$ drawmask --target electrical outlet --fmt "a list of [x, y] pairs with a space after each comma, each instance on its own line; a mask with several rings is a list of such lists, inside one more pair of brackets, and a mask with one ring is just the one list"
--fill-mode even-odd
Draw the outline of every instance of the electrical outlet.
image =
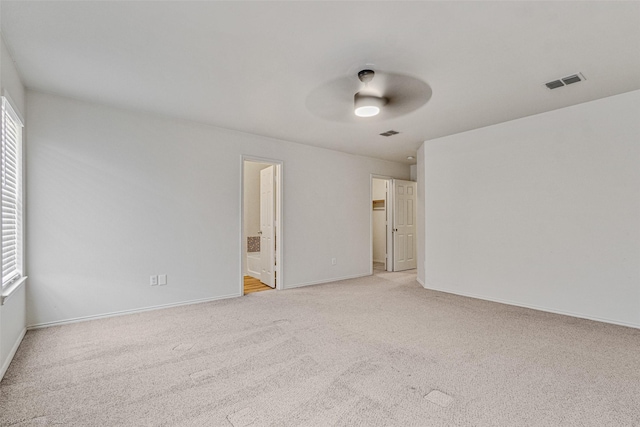
[[332, 258], [331, 260], [331, 264], [334, 265], [338, 264], [337, 263], [337, 262], [336, 258]]
[[151, 275], [150, 278], [150, 285], [153, 286], [159, 285], [158, 284], [158, 276], [156, 275]]
[[158, 284], [161, 285], [167, 285], [167, 275], [165, 274], [163, 274], [158, 276]]

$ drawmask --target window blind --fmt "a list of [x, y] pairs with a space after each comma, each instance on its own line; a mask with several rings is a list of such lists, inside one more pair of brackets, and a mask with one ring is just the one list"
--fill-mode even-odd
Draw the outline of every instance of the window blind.
[[22, 225], [22, 172], [21, 161], [22, 124], [19, 118], [5, 97], [2, 97], [2, 148], [1, 171], [1, 217], [2, 239], [1, 245], [2, 259], [2, 287], [8, 285], [21, 277], [22, 251], [21, 243]]

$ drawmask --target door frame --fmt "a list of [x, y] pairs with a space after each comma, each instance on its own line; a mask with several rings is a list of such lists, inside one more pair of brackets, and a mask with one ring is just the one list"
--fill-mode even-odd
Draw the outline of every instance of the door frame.
[[370, 251], [369, 274], [373, 274], [373, 212], [372, 208], [373, 194], [373, 179], [383, 180], [387, 181], [387, 200], [385, 204], [385, 209], [387, 225], [386, 230], [386, 254], [385, 271], [393, 271], [393, 237], [392, 233], [393, 211], [393, 204], [391, 187], [394, 178], [386, 175], [370, 174], [370, 186], [369, 209], [370, 219], [369, 217], [370, 247]]
[[244, 274], [246, 261], [243, 248], [246, 243], [243, 238], [245, 233], [244, 226], [244, 167], [246, 161], [273, 165], [275, 168], [275, 177], [276, 181], [275, 190], [276, 231], [275, 233], [276, 245], [275, 255], [276, 261], [276, 265], [274, 269], [276, 273], [276, 290], [280, 290], [284, 289], [283, 258], [283, 198], [283, 175], [284, 163], [282, 160], [272, 159], [242, 154], [240, 160], [240, 231], [239, 240], [240, 242], [239, 253], [240, 251], [239, 292], [240, 297], [244, 295]]

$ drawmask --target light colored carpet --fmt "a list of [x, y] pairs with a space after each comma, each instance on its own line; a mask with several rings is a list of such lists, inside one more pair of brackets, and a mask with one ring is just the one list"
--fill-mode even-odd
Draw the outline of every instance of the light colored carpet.
[[0, 425], [147, 426], [385, 426], [640, 426], [640, 330], [599, 323], [424, 290], [411, 273], [379, 273], [370, 277], [286, 291], [256, 293], [240, 298], [136, 314], [37, 330], [28, 332], [0, 386]]

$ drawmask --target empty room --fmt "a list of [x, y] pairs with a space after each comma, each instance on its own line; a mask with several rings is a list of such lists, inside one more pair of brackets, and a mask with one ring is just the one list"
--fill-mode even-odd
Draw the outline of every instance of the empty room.
[[2, 98], [2, 254], [0, 310], [0, 426], [640, 426], [640, 1], [412, 1], [0, 1], [0, 94]]

